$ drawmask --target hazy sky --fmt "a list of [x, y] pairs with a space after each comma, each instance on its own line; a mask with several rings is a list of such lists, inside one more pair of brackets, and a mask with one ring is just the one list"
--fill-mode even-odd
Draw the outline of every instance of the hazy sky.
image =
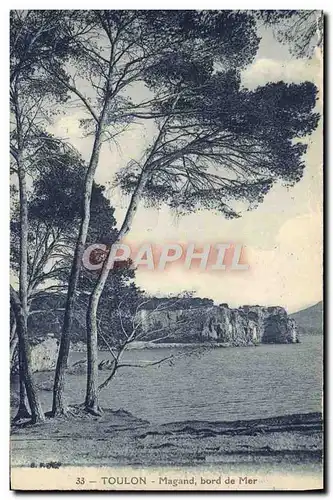
[[[207, 211], [178, 218], [165, 206], [158, 211], [140, 206], [126, 241], [138, 244], [145, 242], [157, 243], [170, 242], [222, 243], [237, 242], [246, 246], [246, 256], [251, 270], [243, 272], [201, 273], [195, 270], [185, 270], [175, 267], [161, 273], [137, 270], [136, 283], [148, 292], [155, 294], [176, 293], [185, 290], [195, 290], [197, 296], [213, 298], [217, 303], [226, 302], [231, 306], [246, 304], [282, 305], [292, 312], [322, 300], [322, 122], [319, 127], [306, 141], [309, 145], [304, 176], [295, 187], [287, 189], [279, 184], [275, 186], [255, 211], [245, 212], [242, 218], [235, 220], [225, 220], [222, 215], [217, 215]], [[242, 82], [245, 87], [250, 88], [276, 81], [295, 82], [312, 81], [321, 89], [322, 62], [319, 52], [310, 60], [292, 58], [287, 47], [276, 42], [270, 29], [261, 31], [262, 39], [258, 53], [254, 61], [242, 74]], [[126, 133], [119, 142], [118, 147], [105, 145], [102, 151], [96, 178], [97, 183], [107, 184], [113, 180], [115, 172], [132, 158], [139, 159], [144, 149], [150, 142], [155, 132], [154, 124], [145, 127], [137, 125]], [[67, 115], [59, 117], [51, 130], [57, 135], [69, 138], [86, 160], [90, 157], [92, 138], [83, 138], [78, 120], [83, 114], [72, 109]], [[108, 192], [111, 203], [116, 209], [115, 216], [120, 226], [129, 200], [113, 190]], [[144, 89], [137, 87], [135, 91], [143, 93]], [[316, 106], [321, 112], [321, 101]]]

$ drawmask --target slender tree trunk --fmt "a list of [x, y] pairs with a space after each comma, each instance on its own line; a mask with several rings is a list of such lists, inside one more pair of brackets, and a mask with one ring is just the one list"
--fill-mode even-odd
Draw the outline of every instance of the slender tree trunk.
[[19, 345], [16, 324], [16, 320], [14, 312], [11, 306], [11, 317], [10, 346], [11, 371], [14, 367], [18, 366], [19, 384], [19, 407], [16, 415], [14, 421], [18, 420], [22, 418], [30, 418], [31, 416], [27, 408], [26, 403], [26, 394], [24, 378], [23, 363], [23, 359], [21, 351], [19, 349]]
[[12, 306], [11, 306], [11, 320], [10, 343], [10, 350], [11, 368], [11, 372], [16, 366], [18, 367], [19, 383], [19, 407], [16, 415], [13, 421], [16, 421], [22, 418], [30, 418], [31, 416], [27, 408], [26, 403], [26, 394], [24, 378], [23, 363], [23, 359], [22, 354], [18, 347], [18, 338], [16, 326], [16, 321]]
[[[109, 275], [110, 253], [105, 261], [94, 289], [90, 297], [87, 314], [87, 384], [85, 404], [87, 411], [95, 412], [98, 407], [98, 343], [97, 320], [97, 311], [100, 298], [104, 288], [105, 283]], [[150, 174], [149, 168], [145, 168], [142, 172], [135, 190], [133, 194], [127, 211], [121, 228], [114, 244], [122, 240], [129, 230], [142, 194]]]
[[[98, 387], [98, 342], [97, 319], [97, 313], [99, 301], [109, 274], [110, 269], [111, 253], [109, 252], [108, 256], [105, 260], [100, 274], [89, 300], [87, 315], [86, 319], [87, 323], [87, 382], [85, 406], [88, 411], [94, 411], [97, 406], [98, 409], [98, 390], [95, 389]], [[159, 133], [142, 169], [138, 182], [134, 191], [123, 222], [115, 243], [117, 243], [122, 240], [129, 230], [145, 187], [149, 178], [154, 164], [153, 157], [159, 144], [169, 120], [169, 115], [160, 129]], [[178, 95], [173, 106], [174, 107], [178, 101]], [[93, 402], [93, 408], [90, 407], [90, 402]]]
[[18, 296], [14, 289], [11, 287], [10, 295], [11, 303], [16, 318], [17, 328], [17, 332], [19, 340], [19, 359], [21, 360], [20, 365], [20, 376], [24, 381], [26, 393], [30, 408], [32, 421], [34, 423], [44, 421], [45, 417], [40, 403], [37, 391], [34, 384], [31, 370], [29, 362], [29, 346], [27, 332], [27, 324], [25, 315]]
[[[84, 190], [84, 195], [81, 220], [78, 238], [76, 244], [69, 282], [65, 312], [60, 345], [56, 369], [53, 393], [53, 400], [52, 413], [53, 415], [66, 413], [63, 396], [64, 390], [64, 378], [67, 365], [70, 345], [70, 334], [74, 311], [75, 299], [82, 259], [83, 254], [88, 232], [90, 219], [90, 207], [93, 184], [95, 174], [98, 164], [102, 140], [104, 123], [108, 105], [113, 96], [112, 89], [112, 73], [114, 64], [115, 42], [111, 42], [112, 46], [110, 55], [108, 73], [104, 92], [102, 109], [98, 117], [92, 111], [89, 105], [88, 109], [97, 122], [94, 143], [86, 176]], [[87, 350], [91, 352], [91, 348], [87, 345]], [[83, 99], [83, 103], [87, 106], [87, 102]], [[91, 392], [95, 390], [93, 386]], [[93, 402], [94, 409], [96, 404]], [[73, 90], [69, 86], [69, 90]]]
[[70, 334], [72, 325], [77, 287], [83, 254], [87, 237], [90, 219], [90, 204], [94, 177], [98, 163], [101, 145], [102, 133], [101, 125], [103, 117], [97, 127], [93, 148], [85, 181], [85, 185], [81, 220], [78, 238], [76, 244], [69, 281], [63, 326], [56, 368], [53, 392], [53, 399], [52, 414], [53, 416], [67, 413], [64, 399], [64, 393], [65, 371], [67, 367], [70, 344]]
[[[94, 411], [99, 407], [98, 402], [98, 367], [98, 345], [97, 314], [98, 306], [110, 269], [111, 253], [109, 252], [108, 256], [105, 260], [99, 277], [92, 293], [90, 297], [89, 302], [86, 320], [87, 320], [87, 383], [85, 404], [87, 411]], [[152, 170], [154, 162], [153, 157], [159, 144], [170, 117], [167, 117], [161, 128], [153, 146], [146, 160], [134, 191], [123, 222], [115, 243], [121, 241], [128, 232], [134, 217], [140, 200]], [[178, 101], [179, 96], [177, 96], [173, 108]], [[93, 407], [90, 406], [92, 401]]]
[[16, 321], [14, 313], [12, 308], [11, 306], [10, 322], [11, 320], [10, 337], [10, 360], [11, 372], [12, 372], [15, 366], [18, 356], [18, 339], [16, 325]]
[[23, 412], [28, 413], [25, 402], [26, 398], [26, 393], [24, 380], [24, 376], [23, 359], [22, 352], [20, 349], [19, 354], [19, 395], [20, 397], [18, 413]]
[[17, 160], [18, 170], [19, 188], [20, 210], [20, 258], [19, 281], [19, 297], [16, 296], [15, 291], [11, 288], [11, 304], [15, 315], [19, 342], [19, 373], [22, 380], [22, 389], [25, 386], [33, 423], [40, 421], [44, 421], [45, 417], [39, 400], [38, 393], [34, 385], [31, 371], [29, 363], [29, 348], [27, 324], [29, 311], [28, 304], [28, 208], [26, 176], [19, 154]]
[[[101, 410], [98, 404], [98, 348], [97, 335], [91, 335], [87, 334], [87, 387], [85, 404], [86, 410], [92, 413], [97, 415], [101, 414]], [[91, 319], [88, 317], [94, 312], [88, 307], [87, 316], [87, 323], [91, 324]]]
[[24, 358], [22, 354], [22, 350], [19, 349], [18, 355], [19, 371], [19, 407], [16, 415], [13, 420], [16, 421], [25, 418], [31, 418], [31, 414], [30, 414], [26, 405], [26, 393], [24, 373]]

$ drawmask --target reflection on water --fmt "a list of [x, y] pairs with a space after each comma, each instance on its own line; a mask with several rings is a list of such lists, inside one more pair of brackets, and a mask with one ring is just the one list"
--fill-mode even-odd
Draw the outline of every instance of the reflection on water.
[[[135, 350], [126, 352], [125, 360], [138, 362], [156, 360], [167, 356], [172, 353], [185, 353], [175, 361], [173, 367], [166, 364], [143, 369], [135, 368], [124, 368], [101, 394], [101, 407], [122, 408], [131, 412], [136, 416], [158, 423], [186, 420], [228, 420], [256, 418], [295, 413], [303, 413], [321, 410], [322, 366], [322, 337], [303, 336], [301, 344], [289, 345], [262, 345], [257, 347], [216, 349], [203, 350], [199, 348]], [[84, 397], [85, 376], [69, 376], [67, 383], [67, 394], [71, 402], [82, 402]], [[80, 359], [84, 357], [84, 353], [73, 353], [73, 359]], [[100, 356], [103, 360], [109, 357], [108, 352], [101, 352]], [[108, 372], [99, 372], [102, 381]]]

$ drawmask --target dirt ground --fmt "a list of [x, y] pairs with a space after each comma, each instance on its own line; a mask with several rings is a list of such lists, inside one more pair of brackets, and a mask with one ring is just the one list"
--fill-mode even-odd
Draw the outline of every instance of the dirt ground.
[[26, 466], [35, 467], [77, 465], [97, 466], [128, 465], [140, 466], [163, 465], [240, 464], [296, 464], [320, 465], [322, 458], [322, 419], [320, 413], [312, 413], [246, 421], [224, 422], [191, 421], [157, 425], [139, 419], [124, 410], [113, 411], [105, 408], [102, 418], [84, 414], [79, 407], [72, 407], [72, 413], [66, 418], [49, 419], [44, 423], [33, 426], [22, 423], [12, 426], [11, 447], [11, 466]]

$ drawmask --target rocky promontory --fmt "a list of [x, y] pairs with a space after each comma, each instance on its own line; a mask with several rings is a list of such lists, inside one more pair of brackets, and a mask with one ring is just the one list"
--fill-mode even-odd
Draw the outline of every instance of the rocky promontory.
[[[163, 309], [142, 309], [138, 314], [142, 331], [139, 337], [140, 342], [133, 342], [129, 347], [138, 348], [153, 347], [167, 343], [176, 346], [180, 344], [209, 343], [216, 346], [245, 346], [261, 344], [284, 344], [300, 342], [295, 320], [289, 317], [285, 309], [279, 306], [265, 307], [259, 305], [230, 308], [227, 304], [215, 305], [209, 300], [191, 299], [182, 302], [181, 307], [167, 306]], [[58, 353], [59, 341], [54, 334], [48, 333], [44, 339], [36, 339], [31, 346], [29, 357], [32, 371], [54, 370]], [[16, 348], [11, 355], [11, 375], [18, 374], [18, 352]], [[72, 350], [79, 352], [86, 352], [86, 344], [82, 341], [77, 341], [71, 345]], [[99, 369], [108, 369], [109, 367], [103, 365]]]
[[[238, 308], [231, 308], [226, 304], [190, 308], [186, 309], [146, 310], [140, 311], [140, 318], [145, 339], [160, 342], [196, 342], [209, 341], [223, 343], [231, 346], [254, 345], [261, 343], [267, 344], [272, 343], [294, 343], [299, 342], [295, 321], [289, 317], [284, 307], [243, 306]], [[154, 335], [149, 333], [159, 331], [159, 338]]]

